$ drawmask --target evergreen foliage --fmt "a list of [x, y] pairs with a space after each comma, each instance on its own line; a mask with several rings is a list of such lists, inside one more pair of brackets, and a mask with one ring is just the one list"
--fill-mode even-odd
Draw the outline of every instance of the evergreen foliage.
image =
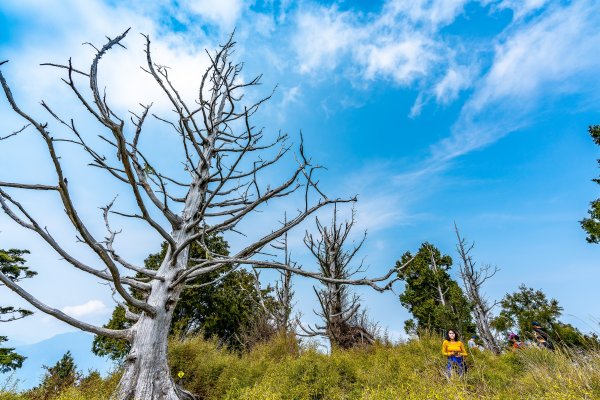
[[40, 385], [34, 389], [29, 394], [31, 400], [47, 400], [52, 399], [58, 396], [67, 388], [76, 386], [80, 381], [83, 375], [77, 369], [76, 365], [70, 351], [67, 351], [55, 365], [50, 367], [46, 366], [43, 367], [46, 371]]
[[522, 284], [517, 292], [510, 294], [506, 294], [504, 298], [500, 301], [501, 310], [499, 314], [492, 322], [492, 326], [497, 330], [503, 333], [507, 333], [513, 330], [517, 331], [524, 335], [531, 330], [531, 323], [535, 321], [539, 322], [544, 327], [553, 325], [558, 322], [558, 318], [561, 314], [563, 309], [556, 299], [548, 299], [545, 293], [541, 290], [535, 290]]
[[[0, 271], [10, 279], [15, 282], [35, 276], [37, 273], [31, 270], [25, 265], [26, 261], [23, 255], [29, 254], [29, 250], [22, 250], [14, 249], [4, 250], [0, 249]], [[14, 348], [0, 347], [0, 372], [4, 373], [21, 367], [23, 362], [26, 358], [14, 352]], [[0, 306], [0, 322], [8, 322], [20, 319], [32, 314], [32, 312], [28, 310], [11, 306]], [[0, 336], [0, 344], [8, 340], [6, 336]]]
[[[310, 346], [298, 344], [293, 336], [280, 336], [269, 342], [256, 347], [250, 352], [236, 353], [220, 346], [216, 340], [206, 340], [197, 336], [181, 340], [173, 340], [170, 347], [170, 361], [173, 376], [184, 373], [177, 382], [204, 400], [284, 400], [288, 399], [301, 400], [379, 400], [402, 399], [414, 400], [429, 399], [433, 400], [458, 399], [465, 400], [488, 399], [494, 400], [535, 399], [567, 400], [600, 398], [600, 353], [591, 350], [583, 354], [559, 350], [554, 352], [526, 349], [497, 356], [490, 352], [472, 351], [468, 356], [470, 368], [464, 377], [453, 377], [449, 380], [443, 376], [446, 361], [440, 351], [442, 340], [440, 336], [422, 335], [419, 339], [393, 345], [379, 343], [368, 348], [356, 348], [325, 354]], [[107, 400], [116, 385], [120, 376], [118, 372], [102, 380], [95, 374], [82, 378], [76, 386], [67, 387], [58, 395], [45, 400]], [[21, 394], [0, 391], [0, 400], [39, 400], [30, 392]]]
[[506, 336], [510, 331], [518, 331], [523, 338], [532, 338], [532, 322], [538, 322], [550, 336], [553, 342], [569, 346], [586, 347], [599, 345], [597, 335], [584, 335], [576, 328], [569, 324], [562, 323], [559, 319], [563, 310], [556, 299], [548, 299], [545, 293], [541, 290], [536, 290], [520, 284], [518, 292], [506, 295], [500, 302], [501, 310], [498, 316], [492, 320], [491, 325]]
[[[23, 362], [26, 358], [18, 353], [14, 352], [14, 348], [0, 347], [0, 373], [5, 373], [17, 369], [21, 367]], [[0, 344], [8, 340], [6, 336], [0, 336]]]
[[[586, 231], [588, 235], [586, 239], [589, 243], [600, 243], [600, 198], [594, 200], [590, 203], [590, 207], [588, 211], [589, 217], [580, 221], [582, 228]], [[600, 146], [600, 125], [591, 125], [587, 130], [595, 143]], [[598, 184], [600, 184], [600, 177], [592, 180]], [[600, 165], [600, 158], [597, 163]]]
[[[476, 332], [471, 315], [471, 306], [463, 291], [455, 280], [449, 274], [453, 261], [449, 255], [444, 255], [434, 246], [428, 243], [423, 243], [412, 261], [404, 269], [398, 269], [398, 277], [405, 282], [404, 292], [400, 296], [400, 302], [412, 313], [413, 319], [405, 320], [405, 329], [407, 333], [416, 333], [420, 331], [425, 331], [442, 333], [450, 329], [458, 330], [464, 336]], [[408, 262], [413, 256], [410, 252], [406, 252], [396, 264], [398, 268]]]

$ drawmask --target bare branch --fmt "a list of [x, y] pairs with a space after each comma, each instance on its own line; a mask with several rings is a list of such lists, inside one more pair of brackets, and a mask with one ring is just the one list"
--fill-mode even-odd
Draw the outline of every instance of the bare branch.
[[54, 186], [38, 184], [28, 184], [16, 183], [4, 182], [0, 182], [0, 187], [7, 187], [24, 189], [37, 190], [41, 190], [45, 191], [50, 190], [54, 190], [58, 191], [59, 187], [58, 186]]
[[72, 71], [84, 76], [89, 77], [89, 74], [86, 73], [73, 68], [72, 67], [71, 65], [66, 65], [68, 66], [52, 63], [41, 63], [40, 66], [50, 66], [65, 69]]
[[116, 197], [105, 207], [101, 208], [103, 212], [103, 216], [105, 223], [106, 228], [110, 235], [106, 239], [105, 244], [112, 258], [124, 267], [147, 276], [151, 278], [159, 279], [164, 281], [164, 278], [155, 276], [157, 275], [156, 271], [148, 269], [135, 266], [125, 260], [115, 252], [113, 245], [115, 238], [119, 232], [111, 230], [108, 218], [108, 214], [113, 204], [116, 199]]
[[[61, 247], [47, 230], [42, 228], [37, 222], [24, 208], [21, 204], [13, 199], [5, 192], [0, 189], [0, 205], [5, 213], [18, 224], [37, 233], [45, 241], [61, 256], [74, 267], [104, 280], [112, 281], [113, 277], [89, 266], [77, 260]], [[141, 290], [149, 290], [149, 285], [126, 278], [120, 279], [123, 283]], [[24, 221], [20, 218], [11, 210], [6, 201], [8, 201], [16, 206], [19, 210], [27, 219], [29, 223]]]
[[496, 274], [498, 268], [487, 265], [480, 268], [477, 268], [470, 254], [471, 250], [474, 248], [474, 244], [467, 246], [465, 239], [460, 236], [459, 230], [455, 222], [455, 231], [458, 243], [456, 248], [461, 260], [459, 266], [462, 279], [464, 284], [466, 295], [473, 305], [473, 314], [479, 335], [483, 340], [486, 347], [497, 354], [500, 354], [500, 348], [497, 343], [495, 338], [491, 331], [489, 322], [491, 309], [498, 303], [494, 302], [490, 307], [481, 292], [482, 287], [485, 282]]
[[6, 136], [2, 137], [0, 137], [0, 141], [4, 140], [17, 135], [22, 132], [32, 124], [27, 124], [23, 126], [23, 127], [16, 131], [11, 133]]
[[72, 326], [82, 330], [96, 334], [113, 338], [131, 340], [131, 332], [129, 329], [121, 330], [114, 330], [95, 326], [78, 320], [57, 309], [51, 308], [27, 292], [17, 284], [13, 282], [4, 274], [0, 270], [0, 281], [10, 289], [24, 299], [34, 307], [41, 311], [54, 317]]

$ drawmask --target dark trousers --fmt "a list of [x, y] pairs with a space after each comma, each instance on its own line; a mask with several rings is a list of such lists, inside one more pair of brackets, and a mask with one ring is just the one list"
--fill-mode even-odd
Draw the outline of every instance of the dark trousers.
[[447, 368], [447, 372], [448, 376], [450, 376], [452, 372], [453, 368], [454, 369], [458, 372], [458, 374], [462, 376], [464, 374], [465, 370], [464, 358], [461, 356], [449, 356], [448, 359]]

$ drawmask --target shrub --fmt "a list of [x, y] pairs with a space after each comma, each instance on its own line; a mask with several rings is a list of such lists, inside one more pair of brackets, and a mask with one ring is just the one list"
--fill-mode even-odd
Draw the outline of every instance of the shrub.
[[[204, 400], [220, 399], [235, 400], [249, 399], [264, 400], [333, 400], [448, 399], [465, 400], [482, 398], [500, 400], [549, 398], [561, 400], [590, 399], [600, 398], [600, 351], [576, 352], [568, 349], [553, 352], [536, 349], [528, 349], [496, 356], [490, 352], [473, 351], [469, 356], [469, 370], [464, 377], [454, 376], [448, 379], [445, 375], [445, 360], [441, 353], [441, 337], [426, 336], [400, 344], [378, 344], [368, 347], [345, 350], [337, 349], [330, 354], [321, 353], [313, 346], [302, 345], [292, 336], [278, 336], [268, 343], [257, 345], [252, 351], [240, 354], [223, 348], [216, 340], [206, 340], [199, 336], [171, 342], [170, 359], [173, 375], [177, 382]], [[118, 382], [119, 372], [103, 379], [96, 373], [90, 373], [75, 385], [64, 389], [51, 400], [94, 400], [107, 399]], [[6, 389], [0, 392], [0, 400], [33, 399]]]

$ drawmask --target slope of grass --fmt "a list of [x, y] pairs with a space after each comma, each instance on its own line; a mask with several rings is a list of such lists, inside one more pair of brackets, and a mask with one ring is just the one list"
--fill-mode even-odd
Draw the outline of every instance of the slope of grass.
[[[252, 352], [240, 355], [219, 348], [215, 342], [196, 337], [172, 342], [170, 355], [173, 377], [183, 371], [183, 377], [175, 380], [204, 399], [262, 399], [266, 400], [287, 399], [309, 400], [318, 399], [360, 399], [364, 400], [419, 399], [600, 399], [600, 353], [593, 351], [582, 354], [566, 351], [551, 352], [535, 349], [530, 349], [496, 356], [488, 352], [474, 352], [469, 355], [469, 371], [464, 377], [454, 376], [448, 379], [445, 375], [445, 360], [440, 351], [441, 342], [438, 338], [428, 337], [398, 345], [377, 345], [372, 347], [324, 354], [311, 347], [302, 347], [291, 337], [282, 337], [256, 348]], [[96, 379], [47, 399], [106, 399], [118, 380], [118, 375], [105, 379]], [[16, 394], [5, 391], [0, 393], [0, 400], [38, 399], [34, 393]]]

